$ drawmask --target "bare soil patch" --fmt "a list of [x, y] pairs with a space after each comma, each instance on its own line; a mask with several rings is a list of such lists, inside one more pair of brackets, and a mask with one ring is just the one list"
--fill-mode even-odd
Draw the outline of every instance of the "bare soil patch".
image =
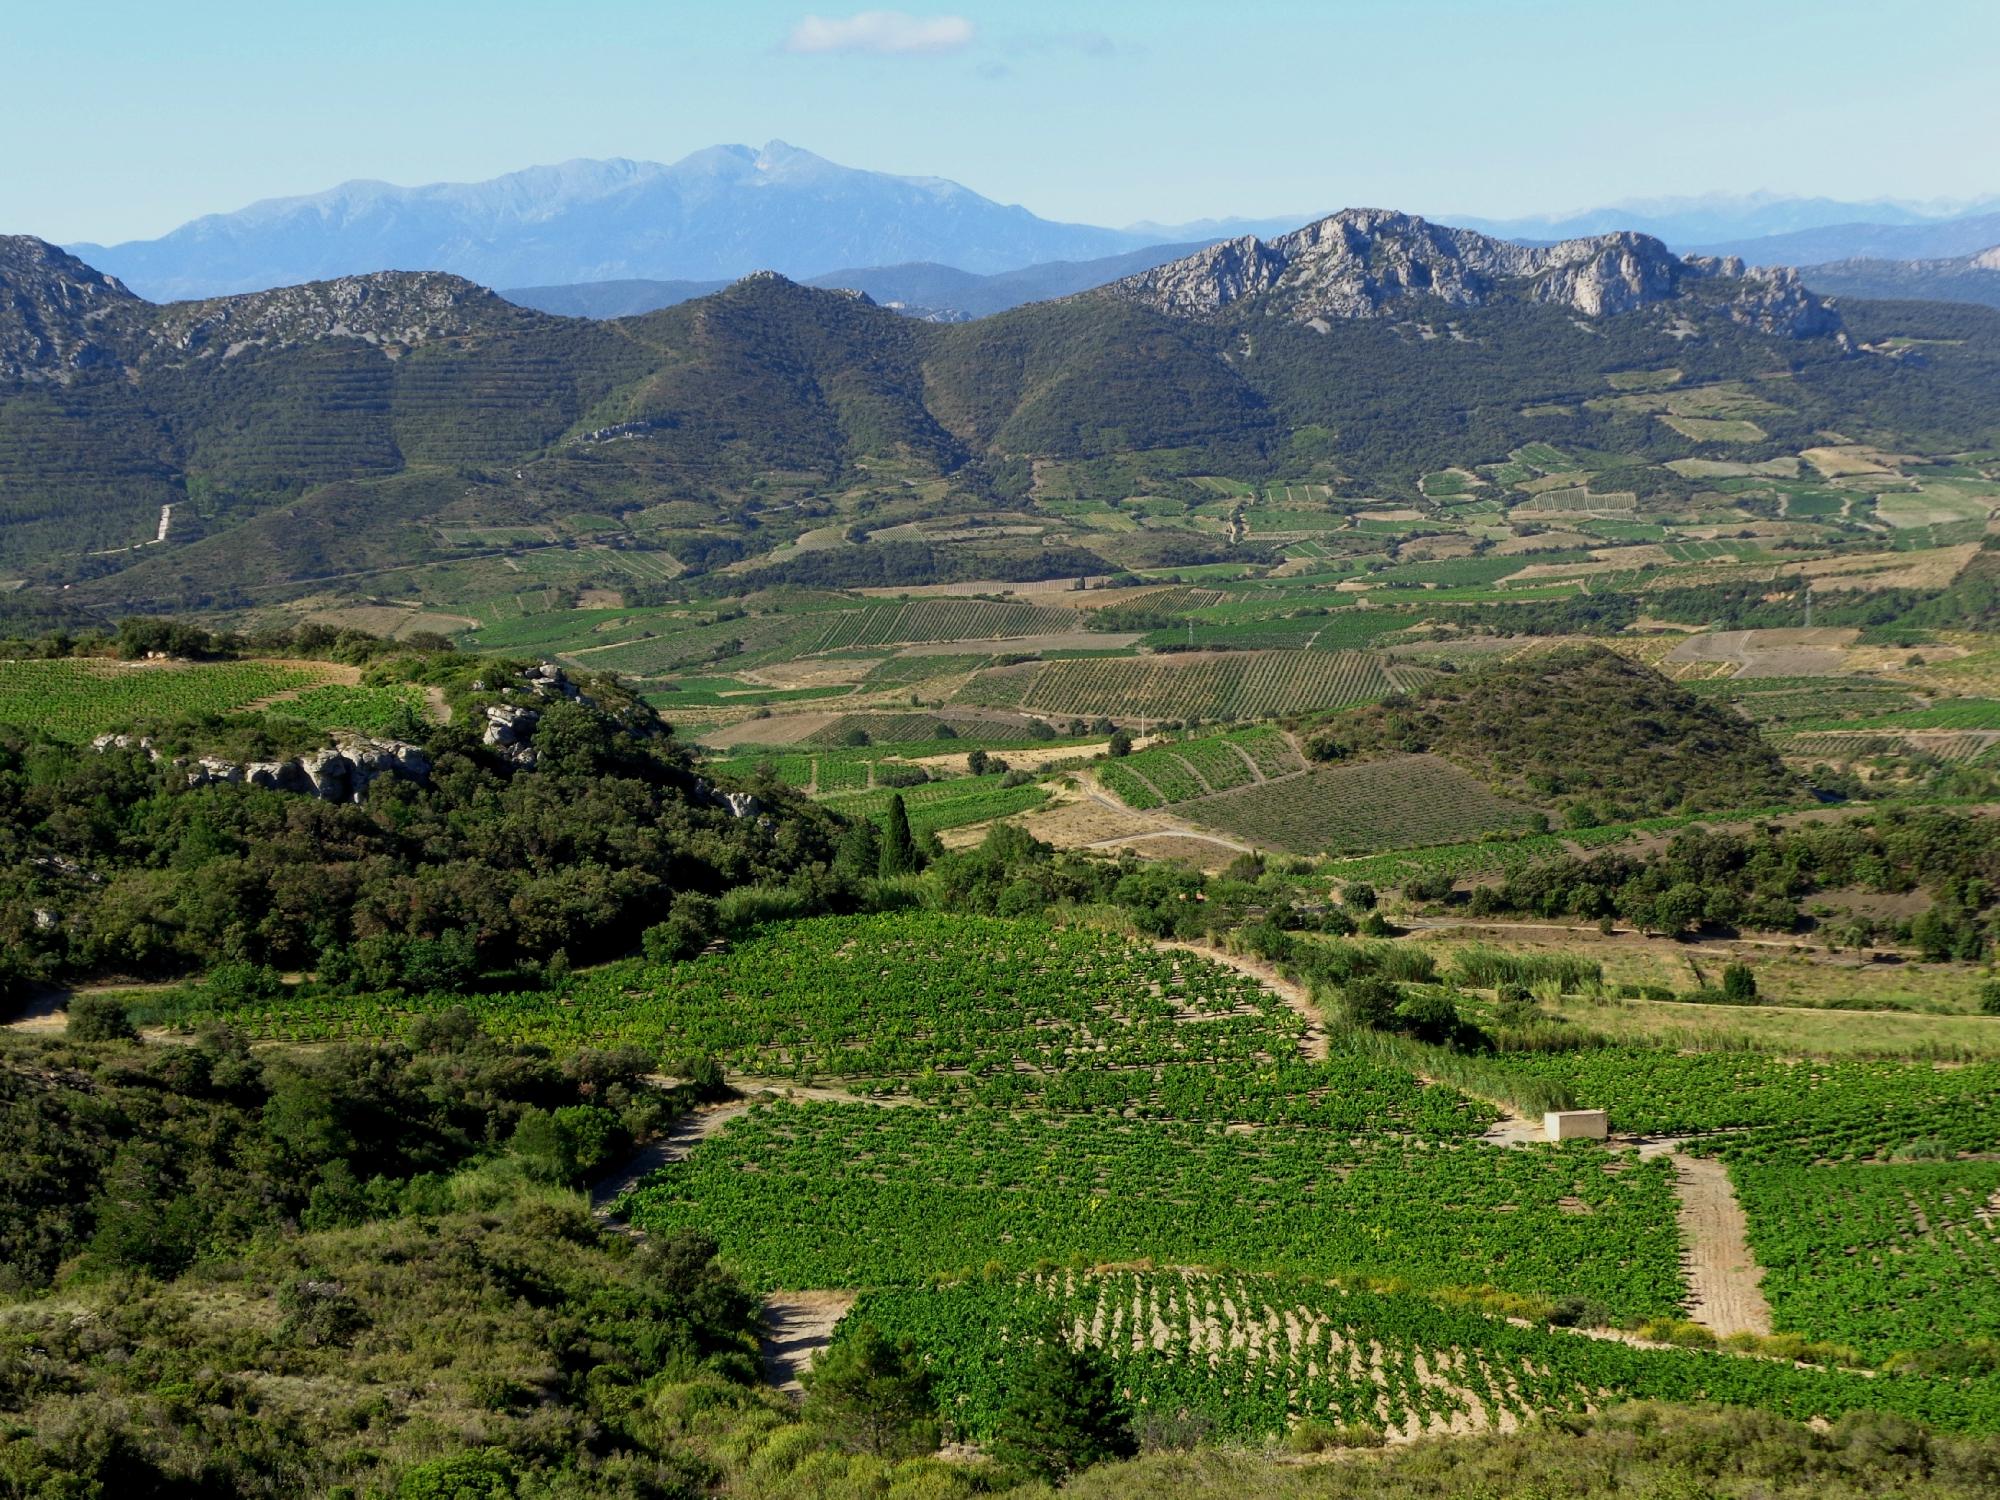
[[1743, 1331], [1768, 1336], [1772, 1331], [1772, 1313], [1761, 1289], [1762, 1272], [1751, 1254], [1747, 1239], [1747, 1221], [1724, 1166], [1719, 1160], [1670, 1153], [1677, 1175], [1680, 1228], [1690, 1296], [1690, 1317], [1723, 1337]]
[[803, 1400], [803, 1379], [818, 1356], [830, 1343], [837, 1325], [855, 1303], [858, 1293], [848, 1290], [774, 1291], [763, 1303], [764, 1328], [760, 1341], [765, 1379], [794, 1400]]
[[1737, 666], [1736, 677], [1762, 677], [1835, 675], [1843, 672], [1845, 651], [1858, 637], [1858, 630], [1824, 627], [1713, 632], [1689, 638], [1676, 647], [1665, 660], [1674, 663], [1718, 662]]

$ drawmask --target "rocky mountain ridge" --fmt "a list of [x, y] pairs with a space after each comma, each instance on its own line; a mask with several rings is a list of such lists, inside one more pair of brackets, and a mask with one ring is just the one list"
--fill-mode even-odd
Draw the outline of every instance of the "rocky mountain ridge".
[[1812, 267], [1801, 273], [1814, 289], [1834, 295], [1881, 299], [1943, 301], [2000, 306], [2000, 244], [1977, 252], [1953, 257], [1921, 259], [1855, 258]]
[[118, 364], [118, 331], [126, 318], [146, 305], [119, 282], [52, 245], [29, 236], [0, 236], [0, 378], [23, 380], [61, 380], [89, 367]]
[[225, 357], [251, 346], [287, 346], [343, 338], [393, 348], [415, 346], [437, 339], [529, 326], [539, 321], [538, 315], [509, 303], [490, 290], [448, 273], [383, 271], [241, 295], [164, 305], [147, 320], [145, 341], [152, 358]]
[[1749, 272], [1740, 261], [1676, 256], [1652, 236], [1626, 232], [1569, 240], [1545, 247], [1520, 245], [1385, 209], [1349, 209], [1269, 241], [1245, 236], [1111, 284], [1108, 293], [1172, 316], [1211, 320], [1240, 302], [1266, 314], [1305, 324], [1386, 316], [1423, 297], [1466, 308], [1510, 299], [1559, 306], [1593, 319], [1677, 300], [1694, 282], [1740, 282], [1726, 306], [1732, 320], [1767, 333], [1796, 338], [1838, 334], [1839, 316], [1807, 290], [1791, 270]]
[[546, 320], [467, 280], [443, 273], [385, 271], [224, 298], [156, 305], [137, 297], [122, 284], [47, 242], [28, 236], [0, 236], [0, 379], [65, 382], [86, 371], [127, 370], [239, 355], [248, 350], [291, 347], [333, 339], [351, 339], [384, 348], [390, 354], [434, 340], [533, 327]]

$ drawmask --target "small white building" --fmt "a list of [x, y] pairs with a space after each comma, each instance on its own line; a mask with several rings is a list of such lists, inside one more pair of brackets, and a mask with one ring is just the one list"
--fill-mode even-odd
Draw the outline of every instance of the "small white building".
[[1544, 1118], [1546, 1139], [1553, 1142], [1582, 1139], [1593, 1140], [1605, 1140], [1608, 1136], [1608, 1114], [1602, 1110], [1547, 1111]]

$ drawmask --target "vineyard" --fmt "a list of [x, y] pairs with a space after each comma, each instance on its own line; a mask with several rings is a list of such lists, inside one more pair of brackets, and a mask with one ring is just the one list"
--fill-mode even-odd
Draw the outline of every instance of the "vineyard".
[[1052, 1322], [1070, 1339], [1105, 1351], [1119, 1387], [1143, 1417], [1194, 1419], [1227, 1436], [1252, 1439], [1283, 1431], [1301, 1418], [1374, 1427], [1394, 1437], [1512, 1427], [1533, 1416], [1592, 1409], [1610, 1398], [1721, 1402], [1765, 1409], [1796, 1420], [1831, 1419], [1851, 1410], [1888, 1410], [1947, 1428], [1989, 1432], [2000, 1426], [2000, 1385], [1990, 1380], [1967, 1386], [1910, 1378], [1882, 1377], [1683, 1349], [1644, 1348], [1506, 1321], [1420, 1299], [1237, 1273], [1052, 1271], [1020, 1278], [980, 1278], [936, 1289], [898, 1289], [865, 1293], [847, 1329], [865, 1321], [918, 1345], [938, 1380], [943, 1407], [958, 1430], [973, 1440], [984, 1439], [1034, 1342]]
[[316, 663], [247, 661], [200, 663], [127, 663], [88, 659], [0, 661], [0, 721], [38, 729], [56, 738], [76, 742], [143, 720], [233, 713], [269, 697], [325, 682], [330, 671]]
[[1196, 1125], [1076, 1115], [780, 1103], [753, 1109], [634, 1195], [632, 1221], [652, 1231], [694, 1226], [718, 1237], [730, 1259], [762, 1286], [825, 1287], [904, 1285], [988, 1266], [1021, 1273], [1044, 1261], [1087, 1265], [1144, 1260], [1323, 1276], [1396, 1276], [1426, 1288], [1462, 1284], [1470, 1275], [1523, 1295], [1591, 1297], [1624, 1318], [1672, 1315], [1682, 1299], [1671, 1165], [1587, 1146], [1531, 1151], [1429, 1146], [1392, 1134], [1358, 1142], [1337, 1131], [1274, 1127], [1247, 1134]]
[[995, 707], [1015, 707], [1062, 715], [1160, 719], [1246, 720], [1357, 705], [1417, 686], [1429, 676], [1428, 670], [1357, 651], [1266, 651], [1114, 658], [1074, 658], [981, 672], [959, 693], [957, 701]]
[[1098, 778], [1130, 806], [1143, 809], [1196, 799], [1304, 768], [1303, 763], [1288, 736], [1274, 728], [1259, 728], [1223, 735], [1159, 745], [1120, 760], [1108, 761], [1098, 767]]
[[1763, 1286], [1780, 1326], [1847, 1343], [1873, 1357], [1953, 1341], [2000, 1336], [2000, 1161], [1843, 1165], [1839, 1167], [1737, 1165], [1731, 1173], [1749, 1220], [1752, 1249], [1765, 1271]]
[[1067, 609], [963, 599], [936, 599], [850, 611], [834, 614], [822, 632], [803, 647], [803, 654], [815, 654], [875, 646], [993, 639], [1068, 632], [1079, 628], [1079, 613]]
[[1199, 800], [1185, 808], [1186, 815], [1206, 826], [1271, 847], [1298, 853], [1354, 853], [1395, 847], [1460, 842], [1483, 833], [1535, 826], [1541, 815], [1525, 806], [1500, 797], [1470, 776], [1434, 756], [1416, 755], [1324, 768]]
[[[656, 968], [625, 961], [578, 976], [560, 996], [540, 991], [482, 998], [482, 1021], [497, 1034], [569, 1051], [587, 1045], [636, 1045], [668, 1058], [706, 1052], [734, 1071], [799, 1080], [847, 1078], [859, 1092], [989, 1104], [1123, 1112], [1178, 1119], [1315, 1123], [1350, 1132], [1392, 1128], [1430, 1139], [1458, 1138], [1483, 1127], [1486, 1112], [1402, 1073], [1342, 1053], [1322, 1063], [1303, 1059], [1303, 1020], [1252, 979], [1210, 962], [1088, 930], [936, 913], [814, 919], [772, 930], [725, 953]], [[394, 1034], [416, 1015], [453, 1004], [453, 996], [392, 1002], [304, 996], [209, 1011], [256, 1035], [304, 1040]]]
[[1671, 1135], [1719, 1131], [1714, 1148], [1733, 1161], [1803, 1164], [1821, 1159], [1860, 1160], [1927, 1140], [1948, 1151], [1983, 1152], [2000, 1147], [2000, 1115], [1989, 1108], [2000, 1089], [2000, 1066], [1990, 1063], [1940, 1071], [1926, 1064], [1864, 1061], [1794, 1062], [1748, 1053], [1683, 1053], [1641, 1048], [1618, 1047], [1507, 1055], [1505, 1067], [1564, 1087], [1588, 1106], [1608, 1108], [1614, 1131]]
[[1000, 775], [961, 778], [929, 783], [901, 790], [883, 789], [824, 797], [827, 804], [850, 818], [878, 818], [887, 811], [891, 797], [903, 796], [912, 830], [917, 837], [1034, 810], [1048, 800], [1048, 790], [1035, 784], [1002, 787]]
[[272, 704], [267, 711], [273, 716], [298, 721], [323, 730], [345, 729], [370, 734], [412, 736], [420, 732], [425, 722], [425, 704], [421, 689], [405, 684], [372, 687], [331, 684], [310, 689]]

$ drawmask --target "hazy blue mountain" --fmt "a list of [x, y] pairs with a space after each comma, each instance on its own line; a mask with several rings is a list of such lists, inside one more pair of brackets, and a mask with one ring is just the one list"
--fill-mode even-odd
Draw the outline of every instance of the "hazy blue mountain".
[[1545, 244], [1567, 239], [1630, 230], [1649, 234], [1680, 250], [1838, 226], [1928, 224], [2000, 207], [2000, 199], [1958, 204], [1920, 204], [1883, 200], [1862, 202], [1759, 192], [1745, 195], [1719, 194], [1627, 200], [1574, 213], [1493, 219], [1453, 214], [1448, 221], [1495, 237]]
[[1172, 224], [1144, 221], [1123, 226], [1128, 234], [1143, 236], [1150, 242], [1178, 242], [1202, 244], [1246, 236], [1272, 238], [1321, 219], [1330, 209], [1260, 218], [1226, 217], [1201, 219]]
[[[1203, 242], [1151, 246], [1120, 255], [1084, 261], [1056, 261], [985, 276], [933, 262], [839, 270], [809, 279], [808, 285], [862, 291], [879, 304], [931, 321], [959, 321], [986, 316], [1029, 303], [1069, 295], [1165, 264], [1203, 248]], [[509, 289], [500, 294], [516, 304], [563, 316], [617, 318], [657, 310], [721, 290], [723, 282], [625, 280], [577, 285]]]
[[1967, 302], [2000, 308], [2000, 244], [1974, 255], [1924, 260], [1851, 259], [1812, 267], [1804, 275], [1813, 290], [1823, 294], [1860, 298]]
[[727, 281], [625, 279], [609, 281], [504, 289], [499, 294], [516, 305], [560, 316], [607, 319], [639, 315], [712, 294], [731, 284]]
[[2000, 242], [2000, 212], [1990, 211], [1933, 223], [1897, 225], [1858, 222], [1745, 240], [1731, 240], [1695, 247], [1707, 254], [1739, 255], [1751, 264], [1813, 266], [1851, 259], [1916, 260], [1948, 258], [1974, 254]]
[[157, 240], [69, 247], [90, 264], [119, 277], [142, 296], [159, 301], [226, 294], [386, 269], [448, 271], [489, 286], [541, 286], [627, 279], [726, 280], [762, 268], [804, 279], [836, 268], [932, 261], [985, 274], [1055, 260], [1089, 259], [1143, 247], [1150, 239], [1122, 231], [1048, 221], [940, 178], [905, 177], [848, 168], [775, 140], [761, 150], [739, 145], [713, 146], [670, 165], [626, 160], [578, 160], [475, 183], [406, 187], [355, 181], [309, 197], [266, 200], [237, 212], [201, 217]]

